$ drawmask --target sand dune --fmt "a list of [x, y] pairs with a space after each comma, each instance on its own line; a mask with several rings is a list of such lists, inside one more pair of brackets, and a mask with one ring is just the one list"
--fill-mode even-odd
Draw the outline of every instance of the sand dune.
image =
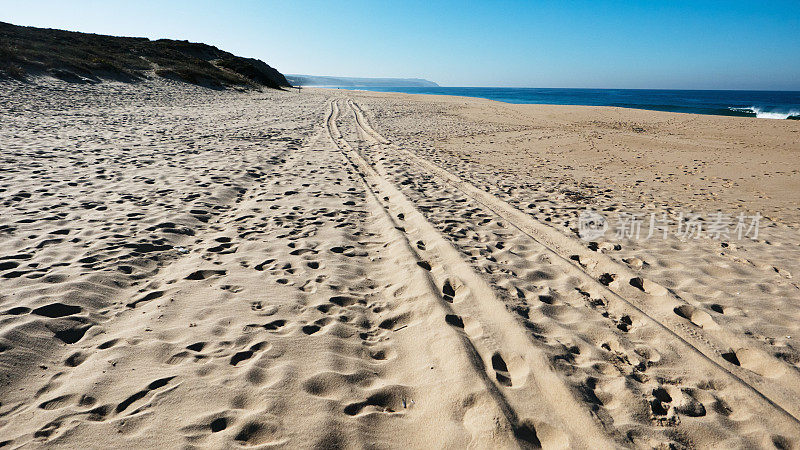
[[[800, 358], [797, 262], [796, 155], [798, 124], [598, 108], [514, 106], [479, 100], [307, 89], [299, 93], [214, 91], [167, 81], [77, 86], [50, 80], [41, 84], [4, 83], [0, 99], [3, 109], [0, 238], [0, 440], [1, 446], [122, 447], [429, 447], [512, 448], [794, 447], [800, 442]], [[589, 243], [575, 235], [577, 212], [585, 207], [650, 210], [760, 208], [770, 217], [757, 240], [605, 240]], [[719, 169], [728, 146], [735, 146], [735, 174], [718, 181], [707, 174]], [[771, 181], [754, 185], [743, 180], [776, 164]], [[655, 179], [680, 164], [696, 168], [662, 182]], [[683, 188], [690, 180], [693, 192], [725, 186], [717, 195], [687, 196]], [[758, 155], [745, 151], [760, 142], [767, 146]], [[646, 158], [633, 167], [625, 152]]]

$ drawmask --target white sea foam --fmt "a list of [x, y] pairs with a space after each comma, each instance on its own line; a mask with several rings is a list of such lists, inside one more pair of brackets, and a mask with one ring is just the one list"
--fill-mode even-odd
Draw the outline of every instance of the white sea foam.
[[755, 106], [742, 108], [732, 107], [728, 109], [735, 111], [751, 113], [755, 114], [756, 118], [775, 119], [787, 119], [793, 116], [800, 116], [800, 111], [794, 109], [787, 111], [771, 111]]

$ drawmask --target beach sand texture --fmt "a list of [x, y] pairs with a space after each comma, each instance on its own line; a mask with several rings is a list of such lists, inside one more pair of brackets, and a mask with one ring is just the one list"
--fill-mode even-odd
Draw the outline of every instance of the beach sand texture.
[[[45, 80], [35, 84], [5, 82], [0, 88], [0, 447], [46, 446], [96, 448], [142, 447], [449, 448], [792, 448], [800, 444], [800, 308], [800, 240], [800, 122], [691, 115], [599, 107], [512, 105], [478, 99], [317, 89], [288, 92], [217, 91], [166, 81], [80, 85]], [[588, 207], [598, 211], [762, 213], [757, 239], [599, 239], [590, 243], [577, 236], [578, 212]]]

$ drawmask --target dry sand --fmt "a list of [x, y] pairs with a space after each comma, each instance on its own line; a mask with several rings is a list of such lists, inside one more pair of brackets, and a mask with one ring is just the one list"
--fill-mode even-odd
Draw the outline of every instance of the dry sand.
[[[800, 287], [792, 276], [799, 273], [800, 122], [688, 115], [608, 108], [510, 105], [485, 100], [311, 89], [299, 93], [215, 91], [167, 82], [89, 85], [44, 81], [36, 85], [0, 83], [0, 447], [57, 446], [68, 448], [285, 446], [290, 447], [653, 448], [792, 448], [800, 443]], [[759, 212], [765, 216], [757, 239], [581, 239], [576, 235], [578, 211], [588, 207], [603, 212]]]

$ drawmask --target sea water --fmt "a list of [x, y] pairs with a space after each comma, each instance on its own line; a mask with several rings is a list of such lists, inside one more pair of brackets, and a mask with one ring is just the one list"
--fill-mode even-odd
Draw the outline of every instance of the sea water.
[[772, 119], [800, 119], [800, 91], [753, 91], [731, 90], [655, 90], [633, 89], [582, 89], [528, 88], [462, 87], [341, 87], [347, 89], [420, 94], [450, 95], [483, 98], [510, 103], [528, 104], [609, 106], [675, 112], [731, 116], [754, 117]]

